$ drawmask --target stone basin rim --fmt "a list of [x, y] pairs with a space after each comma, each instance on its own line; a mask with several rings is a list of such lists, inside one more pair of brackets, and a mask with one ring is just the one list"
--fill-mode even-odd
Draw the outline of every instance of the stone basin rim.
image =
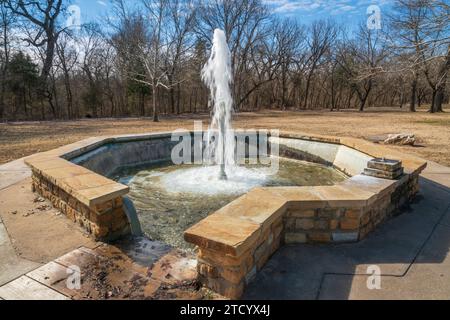
[[[128, 187], [93, 172], [69, 161], [78, 156], [109, 143], [127, 142], [161, 138], [171, 136], [172, 132], [163, 132], [136, 134], [116, 135], [92, 137], [48, 151], [29, 156], [24, 159], [25, 163], [33, 170], [44, 175], [45, 177], [59, 185], [68, 192], [76, 194], [84, 204], [90, 207], [99, 203], [113, 199], [118, 196], [126, 195], [129, 191]], [[310, 141], [327, 143], [346, 146], [350, 148], [375, 158], [394, 158], [402, 161], [407, 174], [417, 173], [425, 169], [427, 161], [418, 157], [406, 154], [357, 138], [316, 135], [284, 131], [279, 133], [279, 138], [289, 138]], [[70, 185], [70, 181], [61, 182], [57, 172], [59, 168], [59, 171], [65, 170], [74, 171], [73, 175], [90, 175], [94, 179], [98, 179], [98, 186], [85, 188], [77, 188]], [[92, 194], [89, 196], [77, 191], [91, 189]], [[105, 188], [98, 188], [106, 185], [114, 191], [109, 191]], [[197, 131], [190, 131], [192, 135]], [[235, 130], [238, 132], [244, 130]]]

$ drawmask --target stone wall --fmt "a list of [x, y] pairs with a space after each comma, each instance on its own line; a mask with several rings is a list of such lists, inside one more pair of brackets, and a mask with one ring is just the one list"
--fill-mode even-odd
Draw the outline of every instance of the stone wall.
[[245, 288], [262, 268], [268, 260], [277, 250], [283, 244], [283, 219], [280, 217], [264, 230], [259, 235], [254, 245], [239, 256], [234, 256], [212, 249], [199, 248], [197, 268], [200, 282], [212, 290], [232, 299], [237, 299], [242, 296]]
[[[330, 206], [326, 199], [320, 200], [312, 203], [297, 201], [288, 201], [281, 214], [276, 213], [276, 219], [268, 218], [269, 223], [262, 223], [257, 235], [249, 234], [249, 241], [244, 244], [239, 242], [239, 247], [244, 246], [245, 250], [236, 250], [236, 252], [244, 252], [237, 255], [226, 253], [213, 242], [209, 243], [205, 238], [198, 242], [198, 270], [200, 282], [207, 287], [231, 299], [237, 299], [241, 297], [246, 287], [280, 246], [285, 244], [302, 243], [332, 243], [355, 242], [363, 239], [382, 222], [396, 214], [396, 212], [411, 201], [419, 190], [418, 180], [419, 172], [407, 175], [395, 182], [386, 181], [386, 187], [373, 197], [373, 201], [369, 199], [365, 205], [361, 205], [359, 201], [347, 200], [345, 205]], [[190, 242], [196, 242], [192, 236], [196, 232], [188, 230], [185, 239]], [[226, 219], [222, 211], [221, 215]]]
[[286, 244], [299, 243], [324, 243], [333, 242], [337, 243], [346, 242], [352, 242], [364, 239], [368, 234], [384, 221], [395, 215], [396, 212], [412, 200], [419, 190], [418, 179], [418, 174], [403, 177], [403, 181], [399, 181], [392, 193], [387, 193], [381, 196], [370, 205], [354, 207], [350, 206], [342, 206], [319, 208], [311, 208], [305, 209], [292, 207], [288, 208], [284, 216], [284, 240]]
[[90, 207], [82, 203], [73, 196], [59, 187], [52, 183], [40, 174], [33, 170], [32, 177], [32, 185], [33, 191], [38, 193], [45, 198], [50, 200], [53, 206], [58, 209], [72, 221], [82, 228], [96, 240], [109, 241], [114, 240], [130, 233], [130, 225], [127, 217], [124, 211], [123, 204], [123, 200], [121, 196], [97, 205]]

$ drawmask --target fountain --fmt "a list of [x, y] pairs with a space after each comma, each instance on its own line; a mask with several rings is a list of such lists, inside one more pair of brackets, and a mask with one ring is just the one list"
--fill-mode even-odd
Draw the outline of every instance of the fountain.
[[[139, 212], [144, 231], [153, 239], [158, 239], [177, 247], [190, 248], [182, 237], [184, 230], [253, 188], [261, 186], [292, 186], [316, 184], [330, 185], [337, 181], [343, 180], [342, 176], [329, 168], [288, 159], [281, 159], [278, 172], [272, 172], [270, 168], [261, 164], [240, 164], [241, 151], [236, 152], [235, 132], [230, 121], [233, 110], [233, 101], [230, 86], [233, 80], [230, 51], [227, 44], [225, 33], [218, 28], [214, 32], [210, 57], [201, 72], [202, 80], [211, 92], [210, 103], [212, 107], [212, 117], [210, 126], [203, 137], [204, 145], [202, 165], [194, 165], [187, 163], [180, 165], [158, 165], [119, 173], [115, 179], [130, 186], [130, 196]], [[248, 151], [248, 158], [259, 157]]]
[[233, 80], [231, 64], [231, 55], [224, 31], [217, 28], [214, 32], [210, 57], [200, 73], [203, 81], [210, 91], [210, 103], [212, 107], [212, 115], [210, 127], [205, 135], [205, 148], [202, 161], [203, 166], [182, 167], [161, 177], [162, 186], [171, 193], [188, 193], [202, 195], [236, 195], [241, 194], [255, 187], [266, 185], [272, 178], [269, 168], [240, 166], [236, 164], [235, 147], [236, 149], [235, 134], [231, 122], [231, 117], [233, 110], [233, 100], [230, 87]]
[[[226, 42], [226, 36], [222, 30], [215, 29], [210, 57], [201, 72], [202, 79], [211, 92], [212, 119], [208, 130], [197, 135], [198, 141], [192, 141], [190, 132], [186, 134], [195, 159], [193, 164], [190, 156], [180, 162], [174, 161], [172, 151], [179, 141], [170, 136], [157, 138], [150, 140], [139, 140], [109, 145], [87, 154], [74, 161], [108, 176], [130, 188], [128, 196], [135, 206], [144, 233], [154, 240], [158, 240], [179, 248], [192, 249], [191, 245], [184, 241], [182, 232], [256, 187], [332, 185], [347, 178], [329, 166], [301, 161], [295, 157], [289, 157], [290, 152], [287, 157], [276, 157], [276, 148], [270, 148], [271, 155], [267, 155], [269, 140], [261, 131], [251, 137], [252, 133], [233, 130], [231, 120], [233, 109], [233, 101], [230, 87], [232, 83], [231, 55]], [[203, 145], [202, 152], [195, 152], [198, 145]], [[270, 165], [263, 161], [269, 158]], [[276, 162], [276, 171], [271, 165]]]
[[208, 163], [220, 164], [220, 171], [219, 180], [227, 180], [226, 165], [234, 165], [234, 152], [235, 148], [234, 141], [234, 135], [231, 124], [231, 115], [233, 106], [233, 102], [230, 90], [230, 85], [232, 82], [231, 55], [226, 40], [225, 32], [217, 28], [214, 32], [213, 43], [210, 58], [202, 70], [202, 79], [209, 89], [211, 93], [211, 103], [213, 107], [213, 113], [211, 125], [208, 131], [207, 149]]

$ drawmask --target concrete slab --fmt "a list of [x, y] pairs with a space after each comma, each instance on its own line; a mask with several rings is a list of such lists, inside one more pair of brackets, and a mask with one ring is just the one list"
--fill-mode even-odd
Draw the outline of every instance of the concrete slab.
[[427, 168], [424, 171], [421, 176], [435, 183], [440, 186], [450, 188], [450, 168], [446, 167], [434, 162], [428, 162]]
[[380, 299], [402, 300], [409, 299], [450, 299], [450, 256], [448, 252], [450, 240], [450, 228], [438, 225], [435, 231], [405, 276], [400, 277], [386, 276], [381, 276], [380, 289], [368, 289], [367, 282], [371, 280], [368, 275], [361, 275], [357, 276], [349, 275], [326, 275], [322, 284], [319, 299], [326, 299], [340, 300], [353, 299], [363, 300]]
[[0, 286], [20, 276], [25, 273], [38, 267], [39, 265], [38, 263], [32, 262], [18, 257], [11, 243], [7, 231], [3, 224], [0, 220]]
[[39, 197], [35, 194], [31, 192], [31, 177], [4, 190], [0, 191], [0, 216], [8, 231], [8, 234], [13, 244], [16, 255], [24, 259], [40, 263], [46, 263], [82, 245], [90, 247], [95, 245], [95, 242], [83, 234], [78, 226], [74, 224], [57, 210], [51, 207], [51, 203]]
[[25, 179], [31, 176], [31, 169], [24, 163], [23, 159], [19, 159], [0, 166], [0, 190], [7, 188], [12, 185], [17, 183], [24, 179]]
[[7, 300], [67, 300], [68, 298], [61, 294], [26, 276], [23, 276], [1, 287], [0, 288], [0, 298]]

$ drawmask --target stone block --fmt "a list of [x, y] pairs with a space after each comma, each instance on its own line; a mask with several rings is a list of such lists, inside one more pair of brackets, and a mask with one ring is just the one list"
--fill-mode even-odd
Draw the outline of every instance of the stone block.
[[222, 253], [238, 256], [249, 250], [253, 248], [260, 238], [261, 232], [261, 225], [235, 217], [231, 217], [225, 214], [218, 214], [216, 213], [209, 216], [184, 232], [184, 237], [186, 241], [195, 244], [201, 248], [211, 249]]
[[202, 260], [211, 265], [216, 266], [230, 267], [244, 265], [246, 268], [246, 270], [249, 270], [253, 264], [253, 255], [248, 251], [242, 255], [238, 257], [225, 254], [212, 250], [205, 249], [199, 248], [198, 253], [198, 259]]
[[247, 272], [243, 266], [237, 266], [235, 267], [217, 268], [219, 273], [219, 277], [220, 277], [228, 281], [233, 284], [237, 285], [244, 281], [247, 274]]
[[331, 241], [331, 234], [327, 232], [311, 232], [309, 233], [308, 234], [308, 241], [313, 242], [323, 243], [327, 243]]
[[279, 222], [274, 224], [272, 227], [272, 234], [275, 239], [280, 237], [281, 234], [283, 230], [283, 222], [281, 219]]
[[114, 208], [119, 208], [123, 206], [123, 199], [122, 197], [118, 197], [112, 201], [114, 201]]
[[329, 225], [329, 229], [334, 230], [338, 228], [339, 224], [339, 220], [335, 219], [331, 219], [333, 220], [330, 220]]
[[343, 230], [355, 230], [359, 228], [360, 224], [360, 220], [358, 219], [353, 219], [345, 218], [340, 221], [340, 228]]
[[302, 233], [298, 232], [298, 233], [287, 232], [284, 237], [286, 245], [287, 244], [305, 243], [307, 242], [307, 238], [306, 233]]
[[368, 224], [370, 220], [370, 213], [368, 213], [364, 214], [361, 218], [360, 225], [363, 226]]
[[393, 160], [377, 158], [368, 162], [367, 165], [368, 168], [380, 170], [390, 172], [394, 172], [402, 168], [402, 162], [397, 160]]
[[209, 278], [199, 275], [199, 281], [207, 287], [216, 292], [228, 298], [233, 299], [239, 299], [242, 295], [244, 291], [244, 281], [238, 284], [234, 284], [222, 278], [213, 279], [215, 278]]
[[267, 240], [266, 242], [262, 243], [255, 251], [253, 257], [254, 255], [254, 261], [256, 262], [260, 260], [266, 253], [269, 250], [271, 243], [269, 244]]
[[303, 230], [310, 230], [314, 228], [315, 226], [315, 221], [311, 219], [297, 219], [296, 224], [296, 229]]
[[316, 220], [314, 223], [314, 229], [319, 230], [326, 230], [328, 229], [330, 224], [329, 221], [330, 220], [322, 219], [320, 220]]
[[320, 218], [331, 219], [336, 217], [339, 210], [340, 209], [336, 209], [324, 208], [326, 209], [322, 209], [318, 210], [318, 217]]
[[354, 219], [359, 219], [361, 217], [363, 210], [361, 209], [347, 209], [345, 212], [345, 218]]
[[[112, 210], [114, 205], [113, 200], [110, 200], [103, 203], [95, 205], [95, 210], [99, 215], [107, 213]], [[120, 207], [114, 207], [117, 208], [122, 208]]]
[[107, 237], [110, 232], [110, 230], [106, 227], [101, 227], [95, 224], [91, 224], [91, 232], [94, 238], [98, 240]]
[[363, 170], [365, 175], [374, 177], [378, 178], [394, 180], [397, 179], [402, 176], [404, 172], [402, 168], [394, 172], [390, 172], [374, 169], [367, 168]]
[[252, 282], [255, 278], [257, 274], [257, 267], [255, 266], [249, 271], [251, 272], [248, 272], [245, 278], [245, 282], [247, 285]]
[[315, 217], [316, 211], [317, 210], [310, 209], [308, 210], [295, 210], [289, 211], [288, 217], [298, 218], [311, 218]]
[[265, 228], [262, 232], [258, 240], [255, 245], [255, 247], [258, 247], [264, 243], [268, 240], [271, 234], [271, 228]]
[[353, 242], [358, 241], [359, 233], [357, 232], [348, 232], [344, 233], [340, 232], [333, 232], [332, 234], [332, 238], [333, 242]]
[[72, 208], [69, 206], [67, 206], [66, 209], [65, 214], [69, 220], [70, 219], [73, 222], [77, 221], [76, 220], [76, 211]]
[[111, 229], [114, 233], [114, 231], [118, 231], [123, 229], [128, 225], [128, 221], [122, 218], [120, 219], [113, 219], [111, 225]]
[[284, 227], [285, 230], [290, 230], [294, 231], [295, 230], [296, 222], [297, 219], [295, 218], [287, 217], [283, 219]]

